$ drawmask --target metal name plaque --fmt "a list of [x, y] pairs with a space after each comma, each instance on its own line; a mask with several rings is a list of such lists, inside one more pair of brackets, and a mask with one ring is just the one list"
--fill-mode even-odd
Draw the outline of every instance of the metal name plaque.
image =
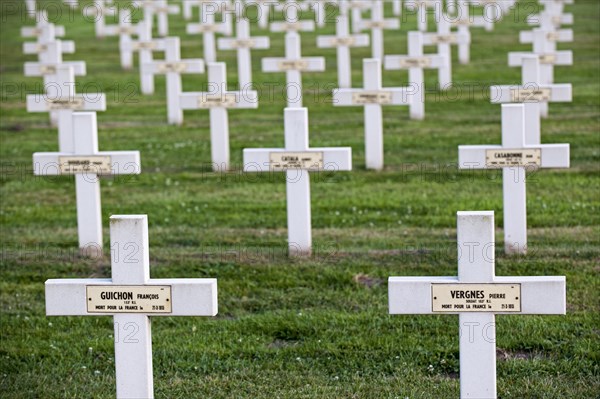
[[436, 35], [432, 37], [432, 43], [435, 44], [456, 44], [457, 42], [457, 36], [454, 34], [450, 34], [448, 35]]
[[135, 50], [152, 50], [156, 48], [158, 43], [151, 41], [148, 42], [138, 42], [134, 43], [134, 46], [133, 46]]
[[486, 168], [495, 168], [512, 167], [533, 165], [537, 166], [541, 166], [541, 149], [537, 148], [533, 149], [498, 149], [486, 150]]
[[545, 54], [539, 55], [539, 62], [542, 64], [554, 64], [556, 61], [556, 55], [551, 53], [547, 54]]
[[431, 65], [431, 61], [429, 57], [414, 57], [412, 58], [403, 58], [399, 59], [399, 62], [400, 68], [427, 68]]
[[307, 69], [308, 67], [308, 62], [309, 61], [300, 59], [298, 60], [287, 60], [279, 61], [278, 66], [280, 71], [296, 70], [303, 71]]
[[63, 109], [72, 110], [82, 110], [84, 106], [84, 97], [73, 97], [66, 99], [47, 99], [46, 102], [49, 110], [65, 110]]
[[88, 313], [172, 313], [171, 286], [114, 286], [91, 285], [86, 286], [87, 310]]
[[353, 93], [352, 98], [352, 103], [357, 105], [372, 104], [390, 104], [392, 101], [392, 93], [385, 91], [373, 91], [371, 92], [367, 92]]
[[253, 39], [239, 39], [232, 41], [232, 43], [231, 48], [235, 49], [242, 48], [251, 48], [255, 47], [255, 40]]
[[551, 88], [518, 88], [516, 89], [511, 89], [510, 93], [512, 102], [520, 103], [527, 102], [545, 102], [550, 101], [551, 97]]
[[271, 152], [269, 155], [270, 169], [273, 171], [300, 170], [311, 170], [315, 171], [319, 170], [323, 170], [324, 166], [323, 157], [323, 152]]
[[236, 106], [237, 102], [237, 97], [235, 93], [227, 93], [219, 95], [220, 94], [212, 95], [203, 95], [198, 98], [198, 104], [199, 108], [211, 108], [216, 107], [231, 108]]
[[188, 67], [187, 63], [183, 62], [163, 62], [165, 63], [161, 63], [157, 64], [159, 73], [171, 73], [169, 72], [181, 73], [186, 71]]
[[520, 284], [431, 284], [432, 302], [432, 311], [446, 313], [479, 312], [521, 312], [521, 288]]
[[91, 174], [112, 174], [112, 164], [110, 156], [61, 156], [58, 158], [59, 166], [59, 170], [61, 174], [82, 174], [86, 173]]
[[353, 37], [335, 37], [330, 39], [330, 44], [333, 46], [352, 46], [356, 43], [356, 39]]
[[40, 68], [40, 73], [43, 75], [49, 75], [56, 74], [56, 65], [41, 65]]

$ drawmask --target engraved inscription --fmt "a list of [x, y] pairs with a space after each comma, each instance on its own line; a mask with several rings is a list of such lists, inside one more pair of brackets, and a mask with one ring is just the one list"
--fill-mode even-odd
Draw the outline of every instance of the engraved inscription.
[[93, 174], [112, 174], [112, 164], [110, 156], [62, 156], [58, 158], [59, 166], [59, 170], [61, 174], [82, 174], [86, 173]]
[[546, 102], [550, 100], [551, 96], [551, 88], [517, 88], [515, 89], [511, 89], [511, 102], [515, 102], [519, 103], [526, 102]]
[[431, 284], [432, 306], [432, 312], [439, 312], [458, 313], [467, 312], [521, 312], [521, 284]]
[[497, 168], [521, 166], [526, 166], [530, 165], [541, 166], [541, 149], [537, 148], [530, 149], [500, 149], [486, 150], [486, 168]]
[[390, 104], [392, 101], [392, 93], [387, 91], [365, 91], [367, 92], [353, 93], [352, 98], [352, 103], [357, 105], [372, 104]]
[[324, 166], [323, 159], [323, 152], [271, 152], [269, 155], [270, 169], [274, 171], [283, 171], [292, 169], [295, 170], [322, 170]]
[[86, 287], [86, 300], [88, 313], [172, 313], [172, 309], [171, 286], [112, 286], [90, 285]]

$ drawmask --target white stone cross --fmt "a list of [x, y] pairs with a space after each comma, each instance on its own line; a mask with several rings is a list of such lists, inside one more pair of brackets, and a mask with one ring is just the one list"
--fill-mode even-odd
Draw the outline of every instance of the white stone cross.
[[369, 36], [364, 34], [350, 34], [349, 29], [349, 21], [347, 15], [338, 15], [336, 25], [336, 35], [317, 36], [317, 47], [322, 48], [328, 48], [335, 47], [337, 50], [337, 61], [338, 83], [338, 88], [348, 88], [352, 87], [351, 78], [351, 60], [350, 47], [365, 47], [369, 45]]
[[138, 35], [138, 28], [132, 24], [131, 17], [131, 10], [120, 10], [119, 15], [119, 21], [118, 25], [110, 25], [105, 27], [106, 36], [119, 36], [120, 61], [122, 69], [128, 70], [133, 68], [133, 54], [132, 35]]
[[548, 276], [516, 277], [495, 275], [495, 256], [494, 211], [457, 212], [458, 276], [436, 277], [389, 277], [388, 284], [389, 313], [402, 315], [415, 314], [459, 314], [460, 397], [464, 399], [471, 398], [497, 398], [496, 379], [496, 314], [542, 315], [555, 314], [566, 314], [566, 280], [564, 276]]
[[408, 55], [390, 55], [384, 57], [384, 69], [389, 70], [401, 70], [408, 69], [409, 73], [409, 86], [411, 90], [411, 99], [409, 107], [411, 119], [423, 120], [425, 116], [425, 85], [423, 69], [433, 69], [442, 67], [449, 62], [448, 58], [444, 56], [435, 54], [423, 54], [423, 33], [418, 31], [412, 31], [408, 33]]
[[417, 22], [418, 30], [422, 32], [427, 32], [428, 28], [428, 17], [429, 19], [428, 11], [430, 8], [434, 8], [434, 14], [438, 15], [436, 10], [441, 9], [442, 3], [440, 0], [409, 0], [405, 2], [407, 9], [417, 12]]
[[[572, 102], [572, 84], [542, 84], [543, 80], [542, 67], [547, 65], [540, 62], [547, 57], [534, 54], [521, 53], [516, 57], [513, 53], [513, 58], [517, 58], [520, 62], [519, 66], [522, 68], [522, 89], [530, 89], [531, 97], [526, 92], [520, 96], [526, 96], [526, 98], [514, 98], [516, 100], [525, 100], [526, 106], [532, 108], [538, 120], [538, 131], [539, 129], [539, 117], [547, 117], [548, 113], [548, 102]], [[511, 90], [511, 87], [501, 86], [491, 86], [495, 89], [492, 92], [493, 99], [501, 91]], [[516, 65], [516, 62], [511, 63], [511, 55], [509, 52], [509, 65]], [[509, 102], [513, 102], [514, 95], [512, 95]], [[555, 96], [551, 96], [548, 91], [553, 92]], [[512, 90], [515, 90], [513, 86]]]
[[399, 20], [395, 18], [385, 19], [384, 16], [384, 7], [383, 0], [373, 0], [371, 8], [371, 18], [368, 20], [361, 20], [358, 24], [360, 31], [370, 29], [371, 33], [372, 58], [383, 59], [384, 53], [384, 42], [383, 33], [384, 29], [400, 29], [400, 24]]
[[[39, 62], [48, 62], [47, 59], [55, 59], [56, 55], [48, 52], [48, 44], [57, 41], [54, 24], [49, 24], [40, 28], [40, 33], [37, 37], [37, 41], [33, 42], [24, 42], [22, 48], [24, 54], [37, 54]], [[71, 54], [75, 52], [75, 45], [73, 41], [69, 41], [61, 40], [61, 45], [60, 49], [61, 53]]]
[[302, 107], [302, 72], [309, 71], [325, 71], [325, 59], [322, 57], [302, 57], [301, 50], [300, 35], [286, 35], [285, 40], [285, 58], [271, 58], [267, 57], [262, 59], [262, 68], [263, 72], [286, 72], [286, 94], [288, 107], [293, 107], [297, 108]]
[[59, 151], [64, 152], [71, 152], [73, 149], [73, 138], [74, 132], [72, 126], [72, 115], [74, 111], [106, 111], [106, 96], [102, 93], [94, 93], [76, 94], [75, 89], [75, 78], [73, 68], [68, 65], [58, 65], [54, 70], [54, 75], [55, 80], [47, 85], [43, 94], [37, 94], [27, 95], [26, 99], [28, 112], [56, 112], [58, 129], [58, 135]]
[[193, 16], [193, 9], [194, 7], [198, 7], [206, 0], [184, 0], [182, 6], [182, 15], [185, 20], [191, 20]]
[[541, 29], [550, 31], [557, 29], [562, 25], [572, 25], [574, 20], [573, 15], [569, 13], [565, 14], [554, 14], [546, 10], [536, 15], [529, 15], [527, 18], [527, 23], [530, 25], [538, 25]]
[[527, 171], [533, 171], [543, 168], [568, 168], [570, 164], [569, 144], [542, 144], [528, 145], [525, 127], [525, 108], [523, 104], [502, 104], [502, 145], [489, 145], [459, 146], [459, 169], [502, 169], [505, 249], [506, 254], [525, 254], [527, 250], [526, 174]]
[[145, 21], [141, 21], [137, 23], [136, 27], [138, 34], [138, 39], [123, 43], [121, 43], [121, 49], [127, 51], [139, 51], [139, 56], [141, 89], [142, 94], [150, 95], [154, 93], [154, 75], [145, 70], [142, 66], [153, 62], [153, 51], [165, 51], [165, 43], [164, 39], [153, 39], [152, 37], [150, 24]]
[[384, 167], [383, 123], [382, 106], [397, 105], [409, 105], [411, 100], [407, 88], [382, 88], [381, 60], [377, 59], [363, 59], [363, 89], [339, 89], [333, 91], [333, 106], [364, 106], [364, 128], [365, 146], [366, 168], [380, 170]]
[[192, 35], [199, 34], [203, 35], [203, 50], [204, 60], [207, 63], [217, 61], [216, 48], [215, 33], [223, 34], [227, 36], [231, 35], [231, 25], [223, 22], [215, 23], [215, 15], [219, 8], [217, 4], [213, 2], [201, 2], [200, 23], [188, 23], [186, 29], [187, 33]]
[[315, 15], [315, 19], [317, 27], [321, 28], [325, 27], [326, 23], [327, 11], [327, 5], [334, 5], [336, 0], [311, 0], [311, 6]]
[[307, 256], [311, 254], [312, 248], [310, 186], [309, 172], [338, 171], [350, 171], [352, 167], [351, 147], [325, 148], [309, 148], [308, 113], [307, 108], [286, 108], [284, 112], [285, 136], [285, 148], [243, 149], [244, 172], [267, 172], [286, 171], [287, 211], [288, 239], [289, 256]]
[[363, 14], [366, 10], [370, 10], [372, 5], [370, 0], [340, 0], [340, 10], [342, 15], [345, 15], [350, 11], [352, 26], [352, 33], [361, 33], [361, 23]]
[[72, 67], [75, 76], [86, 76], [86, 63], [83, 61], [72, 61], [64, 62], [62, 56], [62, 48], [63, 42], [60, 40], [56, 40], [45, 44], [45, 51], [39, 55], [43, 61], [37, 62], [25, 62], [24, 67], [24, 72], [25, 76], [44, 76], [44, 84], [46, 88], [56, 80], [56, 68], [59, 66], [68, 66]]
[[[87, 19], [89, 21], [94, 21], [95, 29], [95, 34], [97, 38], [102, 38], [106, 36], [112, 36], [111, 32], [106, 32], [106, 26], [107, 28], [105, 17], [117, 15], [117, 7], [114, 5], [108, 5], [106, 1], [102, 0], [94, 0], [91, 4], [87, 5], [83, 8], [83, 14]], [[130, 16], [131, 19], [131, 12], [129, 12]]]
[[392, 0], [392, 11], [394, 16], [398, 16], [398, 17], [402, 15], [402, 1], [400, 0]]
[[315, 25], [314, 21], [303, 21], [299, 19], [298, 11], [308, 9], [307, 4], [297, 2], [296, 0], [286, 0], [284, 3], [276, 5], [275, 9], [283, 11], [284, 21], [280, 22], [272, 22], [270, 26], [271, 32], [286, 32], [286, 36], [297, 35], [299, 31], [315, 31]]
[[250, 4], [254, 4], [257, 8], [257, 12], [258, 26], [262, 29], [268, 29], [269, 17], [271, 11], [271, 7], [277, 3], [273, 0], [251, 0]]
[[230, 169], [229, 127], [228, 109], [258, 108], [258, 92], [246, 89], [239, 91], [231, 91], [227, 89], [226, 63], [208, 63], [208, 80], [209, 84], [207, 92], [185, 92], [180, 95], [180, 104], [183, 110], [208, 109], [210, 118], [211, 156], [214, 172], [224, 172]]
[[[451, 20], [451, 26], [456, 28], [459, 35], [470, 38], [466, 41], [462, 41], [457, 45], [458, 49], [458, 59], [460, 64], [468, 64], [470, 61], [470, 48], [471, 40], [470, 27], [484, 26], [480, 21], [485, 19], [481, 16], [469, 16], [469, 10], [470, 6], [468, 2], [458, 1], [457, 6], [459, 11], [457, 18]], [[442, 15], [437, 18], [450, 18], [449, 14], [440, 13]]]
[[[65, 30], [64, 26], [59, 26], [54, 24], [49, 21], [46, 10], [42, 10], [34, 14], [36, 21], [36, 27], [21, 27], [21, 36], [25, 38], [37, 38], [41, 36], [46, 36], [46, 40], [53, 40], [57, 37], [65, 37]], [[47, 26], [52, 26], [51, 38], [49, 34], [42, 29]]]
[[168, 35], [168, 14], [179, 14], [180, 10], [179, 5], [169, 5], [167, 0], [136, 0], [132, 4], [143, 8], [144, 18], [144, 22], [148, 23], [152, 29], [154, 16], [155, 14], [157, 17], [157, 30], [159, 36], [164, 37]]
[[203, 59], [181, 59], [180, 48], [180, 41], [179, 37], [168, 37], [164, 39], [165, 59], [142, 64], [141, 69], [143, 75], [153, 75], [162, 74], [166, 75], [167, 105], [167, 109], [168, 123], [178, 125], [183, 124], [183, 114], [179, 102], [179, 98], [182, 92], [182, 87], [181, 74], [200, 74], [204, 73], [205, 67]]
[[571, 42], [573, 39], [573, 31], [568, 29], [553, 31], [548, 31], [541, 29], [535, 29], [531, 31], [524, 31], [520, 32], [520, 41], [523, 43], [532, 43], [533, 47], [533, 53], [540, 55], [541, 71], [541, 83], [550, 84], [554, 83], [554, 65], [572, 65], [572, 51], [557, 51], [556, 46], [556, 42]]
[[116, 381], [116, 398], [121, 399], [154, 399], [153, 380], [151, 324], [150, 317], [167, 316], [214, 316], [218, 313], [217, 279], [208, 278], [151, 279], [147, 215], [112, 215], [110, 219], [111, 263], [111, 278], [81, 279], [50, 279], [45, 282], [46, 315], [51, 316], [113, 316]]
[[[548, 102], [572, 102], [572, 84], [548, 84], [542, 83], [541, 66], [538, 56], [533, 55], [520, 57], [523, 64], [522, 85], [503, 85], [490, 87], [491, 103], [539, 103], [539, 115], [544, 118], [548, 116]], [[525, 64], [525, 59], [534, 60], [535, 66], [526, 67], [526, 65], [532, 65], [531, 61]]]
[[38, 176], [59, 175], [75, 175], [78, 231], [79, 247], [83, 254], [93, 258], [101, 255], [103, 246], [99, 176], [106, 175], [139, 174], [141, 169], [139, 151], [98, 151], [96, 112], [82, 112], [72, 114], [73, 143], [69, 146], [72, 151], [48, 152], [33, 153], [33, 163], [34, 175]]
[[26, 11], [28, 16], [32, 18], [35, 18], [36, 16], [36, 0], [25, 0]]
[[440, 89], [445, 90], [450, 88], [452, 84], [452, 69], [451, 44], [470, 43], [470, 35], [456, 32], [452, 33], [450, 20], [446, 17], [440, 17], [438, 23], [438, 28], [437, 33], [424, 33], [423, 39], [424, 45], [437, 45], [438, 54], [447, 57], [449, 61], [446, 65], [438, 70], [438, 77]]
[[270, 45], [269, 37], [265, 36], [255, 37], [250, 37], [250, 25], [248, 19], [240, 16], [236, 18], [236, 38], [218, 38], [218, 48], [221, 50], [237, 50], [238, 76], [239, 86], [241, 90], [252, 88], [252, 72], [251, 49], [268, 49]]

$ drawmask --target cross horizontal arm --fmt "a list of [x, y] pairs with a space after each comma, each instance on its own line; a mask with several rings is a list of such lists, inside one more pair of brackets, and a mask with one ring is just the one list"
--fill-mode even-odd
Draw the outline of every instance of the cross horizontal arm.
[[518, 85], [510, 85], [490, 86], [490, 99], [491, 103], [512, 103], [535, 102], [572, 102], [572, 84], [553, 84], [547, 85], [531, 82], [531, 84], [526, 86]]
[[[573, 31], [570, 29], [564, 29], [560, 30], [543, 32], [545, 34], [548, 41], [563, 42], [573, 42]], [[535, 34], [535, 30], [531, 31], [520, 31], [519, 38], [520, 42], [525, 44], [534, 42]]]
[[[42, 43], [30, 42], [24, 42], [23, 45], [23, 54], [38, 54], [46, 51], [46, 45]], [[62, 53], [69, 54], [75, 53], [75, 42], [68, 40], [66, 41], [62, 40], [61, 43], [61, 49]]]
[[447, 63], [447, 57], [435, 54], [426, 54], [422, 56], [392, 55], [384, 56], [384, 69], [389, 70], [408, 69], [412, 68], [435, 69], [445, 66]]
[[267, 57], [262, 59], [262, 68], [263, 72], [283, 72], [287, 70], [316, 71], [325, 71], [325, 59], [322, 57], [304, 57], [300, 59], [274, 58]]
[[160, 74], [164, 74], [172, 72], [176, 72], [182, 74], [200, 74], [205, 72], [205, 62], [201, 59], [184, 59], [177, 61], [172, 61], [156, 60], [152, 62], [143, 64], [142, 68], [145, 73]]
[[322, 48], [328, 48], [348, 46], [349, 47], [364, 47], [370, 45], [370, 39], [369, 35], [363, 34], [357, 34], [345, 37], [341, 37], [332, 35], [320, 36], [317, 37], [317, 47]]
[[[496, 167], [487, 167], [486, 156], [487, 150], [512, 150], [499, 145], [461, 145], [459, 148], [459, 169], [493, 169]], [[569, 168], [570, 164], [570, 148], [569, 144], [542, 144], [544, 145], [530, 146], [523, 147], [522, 149], [541, 149], [541, 168]]]
[[[557, 51], [553, 53], [542, 54], [538, 54], [541, 64], [566, 65], [573, 65], [573, 54], [571, 50], [566, 50], [564, 51]], [[522, 62], [523, 58], [528, 56], [535, 55], [535, 53], [527, 52], [509, 52], [508, 57], [508, 62], [509, 66], [518, 67], [522, 66]]]
[[[39, 37], [42, 31], [42, 29], [37, 27], [22, 27], [21, 30], [21, 36], [25, 38], [38, 37]], [[54, 36], [57, 37], [64, 37], [65, 35], [65, 30], [64, 26], [60, 25], [61, 26], [55, 25], [54, 28]]]
[[67, 62], [63, 62], [59, 64], [55, 63], [47, 63], [29, 62], [25, 62], [24, 67], [24, 72], [25, 76], [40, 76], [48, 74], [55, 74], [57, 66], [71, 66], [73, 70], [75, 76], [86, 76], [86, 63], [83, 61], [69, 61]]
[[70, 109], [74, 111], [106, 111], [106, 98], [104, 93], [90, 93], [73, 96], [69, 96], [66, 98], [52, 98], [44, 94], [27, 95], [26, 99], [28, 112], [46, 112], [58, 109]]
[[[348, 171], [352, 170], [352, 152], [350, 147], [340, 147], [338, 148], [310, 148], [304, 152], [317, 153], [322, 153], [323, 157], [323, 169], [327, 171]], [[269, 149], [269, 148], [262, 149], [243, 149], [244, 172], [267, 172], [271, 170], [270, 163], [270, 153], [297, 153], [303, 151], [288, 151], [284, 149], [278, 148]]]
[[264, 49], [268, 49], [270, 46], [270, 41], [269, 37], [263, 36], [253, 37], [248, 39], [226, 38], [219, 38], [217, 41], [217, 45], [220, 50], [230, 50], [240, 48]]
[[450, 34], [445, 35], [432, 32], [427, 33], [423, 33], [423, 45], [434, 45], [447, 43], [450, 44], [469, 44], [471, 39], [470, 40], [470, 35], [464, 33], [454, 32]]
[[257, 91], [245, 90], [240, 92], [220, 92], [216, 93], [202, 92], [192, 92], [182, 93], [180, 96], [180, 105], [182, 110], [207, 109], [214, 107], [249, 109], [258, 108], [258, 95]]
[[[366, 104], [375, 103], [381, 105], [409, 105], [412, 100], [408, 88], [385, 88], [378, 90], [350, 89], [337, 89], [333, 91], [333, 97], [332, 102], [334, 106], [363, 106]], [[374, 100], [374, 102], [367, 101], [365, 102], [361, 101], [362, 96], [367, 96], [374, 95], [377, 94], [380, 100]]]
[[110, 163], [110, 173], [105, 172], [104, 169], [95, 169], [96, 171], [101, 170], [101, 173], [95, 173], [93, 165], [90, 169], [90, 172], [81, 172], [84, 173], [105, 174], [110, 175], [133, 174], [141, 174], [141, 168], [140, 155], [139, 151], [100, 151], [92, 154], [80, 154], [53, 152], [39, 152], [33, 154], [34, 175], [59, 175], [66, 174], [60, 171], [67, 165], [61, 165], [61, 158], [65, 157], [74, 158], [82, 158], [105, 157]]
[[296, 22], [275, 22], [271, 23], [270, 30], [273, 32], [302, 31], [315, 31], [315, 25], [314, 21], [298, 21]]
[[[209, 278], [203, 279], [188, 279], [151, 279], [145, 286], [171, 286], [172, 313], [148, 313], [152, 316], [214, 316], [218, 313], [217, 280]], [[88, 313], [87, 309], [86, 286], [95, 285], [113, 285], [112, 279], [50, 279], [45, 282], [46, 316], [80, 316], [91, 315], [96, 316], [113, 315], [116, 313]]]
[[[566, 280], [564, 276], [542, 276], [540, 277], [495, 277], [492, 284], [520, 284], [521, 290], [521, 310], [518, 314], [566, 314]], [[461, 284], [457, 277], [389, 277], [388, 286], [389, 314], [432, 314], [432, 284]], [[516, 312], [493, 312], [497, 314], [513, 314]], [[459, 312], [447, 312], [458, 314]]]

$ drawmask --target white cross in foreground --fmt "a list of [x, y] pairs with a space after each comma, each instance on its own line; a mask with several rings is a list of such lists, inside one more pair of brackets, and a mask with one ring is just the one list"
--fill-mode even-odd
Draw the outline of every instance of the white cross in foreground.
[[350, 47], [366, 47], [369, 43], [369, 36], [364, 34], [350, 34], [348, 17], [345, 15], [338, 15], [336, 25], [336, 36], [329, 35], [325, 36], [317, 36], [317, 47], [322, 48], [329, 48], [334, 47], [337, 49], [338, 88], [348, 88], [352, 87], [351, 80], [351, 64]]
[[362, 30], [371, 29], [371, 34], [372, 58], [383, 59], [384, 53], [384, 42], [383, 33], [384, 29], [400, 29], [400, 21], [394, 18], [388, 19], [384, 19], [384, 9], [382, 0], [373, 0], [371, 7], [371, 19], [362, 21], [358, 23], [359, 29]]
[[477, 212], [457, 212], [458, 277], [390, 277], [388, 281], [389, 314], [458, 314], [460, 334], [460, 398], [497, 398], [496, 381], [496, 331], [495, 314], [566, 314], [566, 280], [564, 276], [516, 277], [495, 277], [494, 228], [494, 213], [490, 211]]
[[148, 227], [146, 215], [115, 215], [110, 217], [111, 263], [111, 278], [85, 279], [50, 279], [45, 282], [46, 315], [51, 316], [113, 316], [115, 344], [116, 394], [117, 399], [154, 399], [153, 382], [151, 323], [149, 317], [162, 316], [214, 316], [218, 313], [217, 280], [209, 278], [150, 279]]
[[72, 114], [73, 143], [69, 152], [39, 152], [33, 154], [33, 163], [34, 175], [38, 176], [55, 175], [75, 175], [79, 247], [83, 254], [92, 257], [96, 257], [101, 254], [103, 245], [102, 232], [99, 175], [139, 174], [141, 170], [139, 151], [98, 151], [96, 112], [82, 112]]
[[284, 112], [285, 136], [285, 148], [243, 149], [244, 172], [286, 172], [288, 247], [290, 256], [310, 256], [312, 249], [310, 188], [310, 179], [309, 172], [338, 171], [350, 171], [352, 167], [351, 147], [329, 148], [309, 148], [308, 113], [307, 108], [286, 108]]
[[384, 57], [384, 69], [389, 70], [401, 70], [408, 69], [409, 73], [409, 82], [411, 99], [409, 107], [411, 119], [423, 120], [425, 116], [425, 89], [424, 74], [423, 69], [438, 69], [446, 65], [449, 61], [447, 57], [435, 54], [423, 54], [423, 33], [418, 31], [408, 32], [408, 55], [390, 55]]
[[46, 86], [46, 93], [40, 94], [27, 95], [26, 99], [28, 112], [56, 112], [58, 125], [59, 151], [64, 152], [71, 152], [73, 149], [73, 140], [74, 132], [72, 128], [72, 115], [74, 111], [106, 111], [106, 96], [102, 93], [87, 93], [79, 95], [75, 93], [75, 80], [73, 68], [68, 65], [62, 65], [55, 68], [55, 80]]
[[203, 59], [181, 59], [180, 50], [180, 41], [179, 37], [169, 37], [164, 39], [165, 60], [156, 60], [150, 63], [146, 63], [141, 65], [142, 74], [153, 75], [158, 74], [162, 74], [166, 75], [167, 104], [168, 123], [179, 125], [183, 123], [183, 113], [179, 101], [182, 90], [181, 74], [200, 74], [204, 73], [205, 68]]
[[250, 52], [252, 48], [259, 49], [268, 49], [270, 45], [270, 40], [268, 36], [250, 37], [250, 25], [248, 19], [238, 16], [236, 27], [236, 38], [222, 38], [218, 39], [218, 48], [221, 50], [237, 50], [238, 74], [239, 89], [243, 90], [251, 89], [252, 83], [252, 65]]
[[229, 144], [229, 125], [228, 108], [241, 109], [258, 107], [258, 95], [256, 91], [242, 90], [238, 92], [227, 90], [226, 67], [225, 63], [208, 63], [208, 92], [190, 92], [182, 93], [180, 97], [180, 103], [183, 110], [208, 109], [210, 117], [211, 157], [214, 171], [221, 172], [229, 170], [230, 157]]
[[540, 168], [568, 168], [570, 164], [570, 144], [544, 144], [528, 145], [526, 137], [525, 116], [525, 108], [523, 104], [502, 104], [502, 145], [489, 145], [459, 146], [459, 169], [502, 169], [503, 183], [503, 202], [505, 249], [506, 254], [525, 254], [527, 250], [526, 174], [527, 170], [536, 170]]
[[287, 107], [302, 107], [302, 71], [325, 71], [325, 59], [322, 57], [302, 57], [301, 52], [300, 35], [286, 35], [285, 40], [285, 58], [272, 58], [268, 57], [262, 59], [262, 68], [263, 72], [286, 72], [286, 89]]
[[407, 88], [382, 88], [381, 60], [377, 59], [363, 59], [363, 89], [338, 89], [333, 91], [333, 106], [364, 106], [364, 126], [366, 167], [370, 169], [381, 170], [384, 166], [383, 123], [382, 106], [389, 105], [409, 105], [411, 100]]

